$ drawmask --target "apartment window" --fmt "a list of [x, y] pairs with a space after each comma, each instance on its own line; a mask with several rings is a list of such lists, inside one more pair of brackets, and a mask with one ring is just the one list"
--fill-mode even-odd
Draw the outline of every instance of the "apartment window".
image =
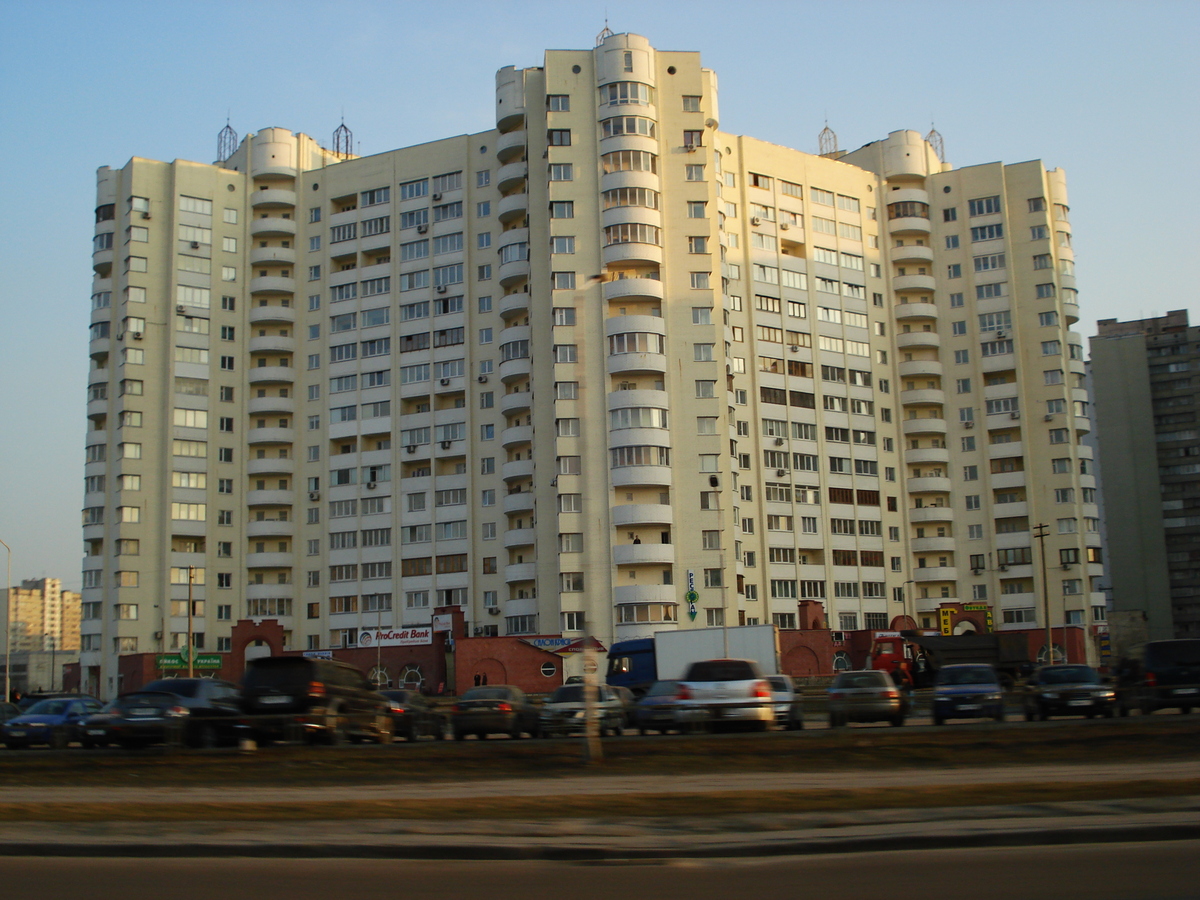
[[696, 148], [703, 146], [703, 130], [684, 130], [683, 135], [683, 147]]
[[952, 264], [947, 267], [947, 277], [951, 279], [962, 278], [962, 268], [960, 264]]
[[550, 146], [570, 146], [572, 142], [571, 139], [571, 131], [568, 129], [550, 129], [547, 133], [547, 141]]
[[696, 182], [704, 181], [704, 165], [698, 165], [690, 164], [685, 166], [685, 180]]
[[549, 181], [573, 181], [573, 164], [569, 163], [556, 163], [549, 166]]
[[993, 196], [969, 200], [968, 204], [969, 210], [969, 215], [973, 217], [978, 216], [1000, 213], [1001, 209], [1000, 196]]

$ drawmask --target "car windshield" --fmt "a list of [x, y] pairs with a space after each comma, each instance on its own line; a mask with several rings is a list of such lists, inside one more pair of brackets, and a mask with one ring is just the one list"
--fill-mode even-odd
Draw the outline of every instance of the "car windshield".
[[267, 688], [296, 692], [303, 691], [316, 676], [311, 660], [297, 657], [263, 657], [251, 661], [246, 670], [243, 685], [246, 690]]
[[673, 695], [677, 693], [678, 689], [678, 683], [674, 681], [661, 681], [653, 683], [647, 691], [645, 696], [650, 697]]
[[996, 678], [990, 668], [980, 667], [971, 667], [958, 669], [947, 669], [938, 674], [938, 684], [950, 685], [996, 684]]
[[42, 715], [51, 716], [62, 715], [66, 713], [72, 701], [67, 699], [47, 699], [39, 702], [35, 704], [26, 711], [25, 715]]
[[509, 689], [500, 687], [481, 687], [479, 688], [473, 688], [465, 692], [462, 696], [461, 700], [512, 700]]
[[403, 690], [387, 690], [382, 692], [384, 696], [401, 703], [406, 703], [411, 701], [410, 692]]
[[759, 677], [753, 663], [747, 660], [711, 660], [693, 663], [689, 668], [684, 680], [696, 682], [744, 681]]
[[580, 684], [563, 685], [556, 689], [547, 702], [556, 703], [583, 702], [584, 698], [584, 685]]
[[786, 692], [792, 690], [792, 686], [784, 676], [769, 676], [767, 679], [773, 692]]
[[174, 706], [175, 700], [172, 695], [165, 693], [143, 693], [139, 692], [121, 696], [113, 703], [114, 711], [125, 711], [134, 708]]
[[1069, 683], [1086, 684], [1095, 684], [1100, 682], [1098, 674], [1088, 666], [1056, 666], [1042, 670], [1039, 680], [1044, 684], [1065, 684]]
[[1193, 667], [1200, 666], [1200, 640], [1193, 639], [1150, 642], [1145, 649], [1145, 663], [1148, 668], [1162, 668], [1174, 666], [1187, 667]]
[[864, 671], [862, 672], [846, 672], [838, 675], [833, 685], [834, 689], [855, 688], [875, 688], [889, 686], [885, 682], [885, 673], [873, 671]]
[[164, 679], [146, 684], [142, 690], [147, 691], [159, 691], [172, 693], [179, 696], [193, 698], [198, 695], [200, 685], [198, 680], [180, 679]]

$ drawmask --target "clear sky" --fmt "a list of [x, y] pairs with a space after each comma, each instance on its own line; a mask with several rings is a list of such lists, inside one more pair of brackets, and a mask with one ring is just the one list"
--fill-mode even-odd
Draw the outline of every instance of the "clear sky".
[[815, 153], [825, 119], [848, 150], [897, 130], [938, 128], [954, 166], [1038, 159], [1067, 171], [1085, 337], [1100, 318], [1139, 318], [1188, 307], [1197, 323], [1195, 277], [1187, 260], [1197, 258], [1200, 6], [1195, 0], [1059, 0], [939, 0], [808, 2], [797, 0], [518, 0], [418, 2], [281, 0], [0, 1], [0, 115], [10, 159], [0, 171], [0, 305], [0, 538], [13, 547], [13, 580], [49, 576], [79, 588], [87, 348], [96, 167], [121, 166], [132, 156], [212, 162], [226, 115], [240, 136], [273, 125], [308, 133], [327, 145], [343, 114], [363, 155], [494, 126], [494, 70], [505, 65], [538, 66], [546, 48], [590, 48], [602, 27], [643, 34], [662, 50], [696, 50], [719, 77], [721, 128]]

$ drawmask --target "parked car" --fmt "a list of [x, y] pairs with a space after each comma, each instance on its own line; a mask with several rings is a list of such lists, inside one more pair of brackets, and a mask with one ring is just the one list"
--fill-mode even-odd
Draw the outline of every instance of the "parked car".
[[1086, 715], [1089, 719], [1099, 714], [1110, 718], [1115, 714], [1116, 693], [1112, 685], [1105, 682], [1098, 672], [1090, 666], [1079, 664], [1042, 666], [1025, 681], [1022, 701], [1026, 721], [1045, 720], [1054, 715]]
[[0, 726], [0, 736], [9, 749], [17, 749], [41, 744], [60, 749], [65, 748], [79, 737], [79, 727], [88, 716], [102, 708], [101, 702], [93, 697], [72, 695], [67, 697], [41, 700]]
[[1200, 639], [1180, 639], [1178, 640], [1152, 641], [1144, 645], [1141, 661], [1140, 676], [1134, 695], [1143, 714], [1149, 714], [1158, 709], [1178, 708], [1183, 715], [1200, 706]]
[[29, 694], [23, 694], [16, 704], [23, 713], [36, 704], [44, 700], [51, 699], [78, 699], [84, 696], [77, 692], [57, 691], [45, 691]]
[[494, 733], [504, 733], [515, 739], [527, 734], [536, 735], [539, 730], [539, 713], [537, 708], [530, 703], [521, 689], [507, 685], [473, 687], [465, 692], [451, 708], [451, 729], [456, 740], [462, 740], [469, 734], [474, 734], [481, 740]]
[[938, 670], [934, 688], [932, 717], [934, 725], [941, 726], [947, 719], [989, 717], [999, 722], [1005, 719], [1003, 691], [997, 672], [988, 664], [956, 664], [944, 666]]
[[679, 681], [663, 680], [652, 683], [637, 703], [631, 718], [632, 725], [644, 736], [650, 730], [661, 732], [696, 730], [707, 717], [704, 711], [683, 703]]
[[[574, 683], [561, 686], [555, 690], [543, 705], [540, 712], [539, 733], [541, 737], [553, 737], [584, 733], [586, 729], [586, 719], [585, 684]], [[596, 685], [595, 707], [598, 719], [598, 729], [601, 736], [607, 733], [619, 736], [624, 726], [625, 718], [624, 705], [620, 697], [608, 685]]]
[[248, 732], [242, 712], [240, 692], [236, 685], [219, 679], [175, 677], [150, 682], [141, 688], [142, 692], [167, 692], [177, 697], [177, 705], [188, 710], [184, 727], [184, 740], [190, 747], [215, 747], [221, 745], [233, 745]]
[[0, 725], [21, 713], [20, 708], [15, 704], [7, 702], [0, 702]]
[[446, 723], [444, 715], [438, 710], [418, 691], [410, 690], [397, 689], [380, 691], [388, 700], [393, 726], [393, 735], [403, 737], [412, 742], [423, 736], [427, 736], [441, 740], [445, 739]]
[[714, 659], [690, 663], [680, 683], [680, 704], [703, 713], [710, 728], [718, 724], [748, 724], [760, 730], [766, 730], [775, 717], [770, 686], [753, 660], [745, 659]]
[[770, 687], [776, 724], [787, 730], [799, 730], [804, 728], [803, 709], [803, 698], [796, 690], [791, 677], [783, 674], [768, 675], [766, 679]]
[[829, 688], [828, 699], [829, 724], [831, 728], [842, 726], [850, 722], [871, 722], [886, 721], [895, 726], [902, 726], [909, 711], [908, 696], [895, 682], [888, 672], [880, 670], [856, 670], [839, 672]]
[[324, 740], [338, 745], [346, 740], [374, 740], [384, 744], [392, 740], [392, 719], [389, 700], [378, 693], [360, 670], [340, 661], [294, 656], [257, 658], [248, 661], [242, 685], [241, 707], [257, 737], [263, 740], [290, 739]]
[[188, 708], [181, 705], [177, 695], [164, 691], [136, 691], [122, 695], [98, 713], [87, 718], [81, 727], [81, 742], [85, 748], [117, 744], [126, 749], [154, 744], [182, 744], [185, 740], [186, 728], [190, 714]]
[[622, 731], [631, 724], [634, 709], [637, 703], [637, 698], [631, 689], [623, 686], [608, 685], [609, 689], [615, 693], [621, 703], [623, 715], [621, 726]]

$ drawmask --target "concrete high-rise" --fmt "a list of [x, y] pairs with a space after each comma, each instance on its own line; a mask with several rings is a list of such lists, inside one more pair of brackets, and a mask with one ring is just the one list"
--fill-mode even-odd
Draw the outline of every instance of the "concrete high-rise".
[[462, 606], [473, 634], [594, 635], [605, 642], [664, 629], [763, 621], [796, 628], [799, 606], [820, 603], [835, 629], [884, 629], [899, 623], [950, 630], [1041, 627], [1044, 590], [1031, 526], [1046, 524], [1051, 624], [1092, 627], [1103, 602], [1090, 450], [1079, 443], [1089, 426], [1064, 174], [1035, 162], [951, 168], [921, 135], [903, 130], [853, 152], [815, 156], [720, 130], [715, 76], [694, 52], [657, 52], [639, 35], [605, 35], [593, 50], [547, 52], [544, 67], [498, 71], [495, 129], [356, 159], [276, 127], [249, 136], [216, 165], [136, 159], [98, 174], [84, 536], [84, 685], [116, 690], [114, 655], [170, 648], [184, 642], [189, 588], [201, 647], [223, 651], [234, 620], [278, 618], [298, 650], [353, 645], [360, 628], [428, 622], [436, 606]]
[[1097, 420], [1108, 529], [1107, 547], [1112, 581], [1114, 639], [1125, 649], [1143, 639], [1200, 638], [1200, 515], [1200, 435], [1196, 423], [1200, 389], [1190, 373], [1200, 367], [1200, 328], [1189, 325], [1187, 310], [1174, 310], [1164, 316], [1133, 321], [1101, 320], [1091, 344], [1091, 369], [1097, 396]]

